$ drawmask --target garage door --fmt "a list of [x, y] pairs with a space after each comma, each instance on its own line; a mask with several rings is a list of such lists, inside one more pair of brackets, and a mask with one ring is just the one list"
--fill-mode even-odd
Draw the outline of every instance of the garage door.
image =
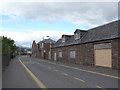
[[111, 49], [97, 49], [99, 50], [95, 50], [95, 65], [98, 66], [111, 67], [112, 67], [111, 53]]

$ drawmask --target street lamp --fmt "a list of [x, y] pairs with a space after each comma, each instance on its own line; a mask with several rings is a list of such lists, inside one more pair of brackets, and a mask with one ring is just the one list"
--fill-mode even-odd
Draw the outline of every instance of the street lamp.
[[[49, 55], [49, 59], [51, 59], [51, 39], [50, 41], [50, 48]], [[50, 36], [46, 36], [46, 37], [50, 39]]]

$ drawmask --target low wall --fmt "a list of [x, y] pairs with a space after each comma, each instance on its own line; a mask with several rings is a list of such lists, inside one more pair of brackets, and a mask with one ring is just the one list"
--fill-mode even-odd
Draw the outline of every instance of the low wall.
[[10, 58], [10, 54], [2, 54], [2, 71], [4, 71], [7, 66], [8, 66], [11, 59]]

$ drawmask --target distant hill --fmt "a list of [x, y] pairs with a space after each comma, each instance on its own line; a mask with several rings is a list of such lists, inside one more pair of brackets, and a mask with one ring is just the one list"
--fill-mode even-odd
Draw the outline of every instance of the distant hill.
[[20, 48], [30, 50], [33, 48], [28, 47], [18, 46]]

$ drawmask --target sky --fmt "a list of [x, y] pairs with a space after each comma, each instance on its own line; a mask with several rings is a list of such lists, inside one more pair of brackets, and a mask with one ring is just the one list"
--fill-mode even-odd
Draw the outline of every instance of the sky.
[[116, 20], [118, 19], [118, 3], [116, 2], [5, 2], [1, 4], [0, 5], [0, 36], [3, 35], [9, 37], [14, 40], [17, 45], [19, 45], [27, 47], [31, 47], [33, 40], [36, 40], [36, 43], [44, 39], [42, 38], [48, 38], [45, 36], [49, 36], [52, 39], [56, 41], [64, 34], [72, 35], [76, 29], [87, 30]]

